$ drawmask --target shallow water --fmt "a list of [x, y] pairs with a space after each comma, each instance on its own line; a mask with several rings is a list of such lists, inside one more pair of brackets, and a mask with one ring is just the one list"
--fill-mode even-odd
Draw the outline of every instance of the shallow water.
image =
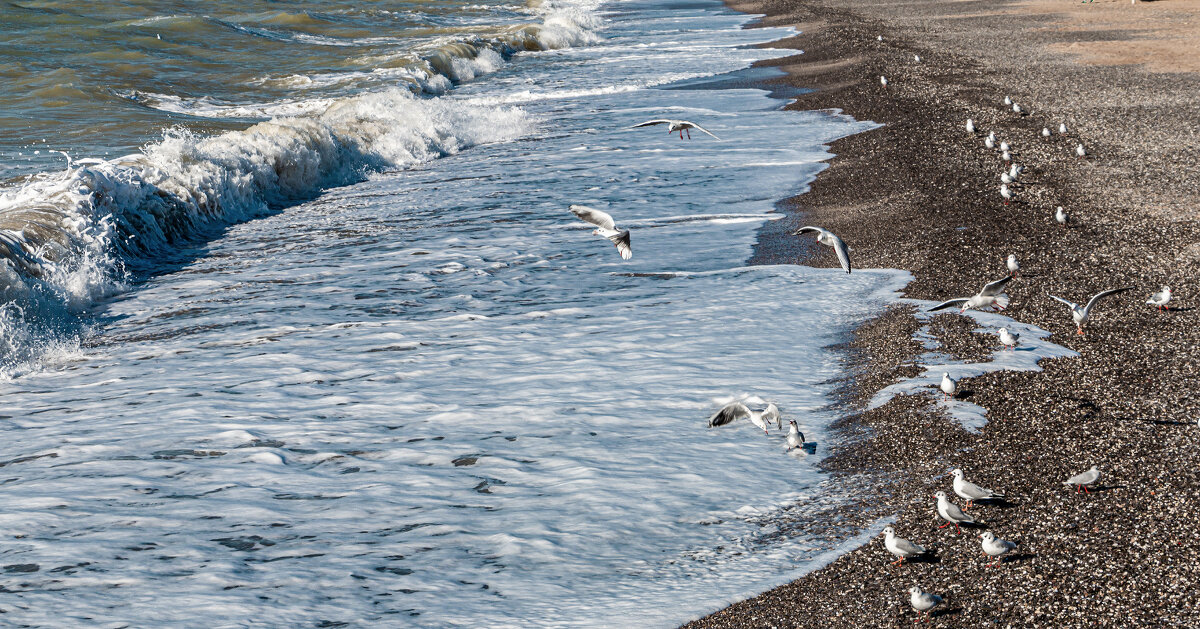
[[[242, 116], [301, 114], [214, 136], [199, 128], [177, 133], [129, 159], [80, 165], [9, 191], [6, 219], [28, 218], [32, 202], [47, 199], [78, 223], [62, 241], [23, 230], [39, 279], [10, 268], [11, 331], [5, 395], [3, 489], [7, 500], [0, 551], [8, 621], [48, 626], [168, 625], [249, 626], [253, 617], [284, 625], [537, 626], [671, 625], [781, 581], [830, 549], [820, 538], [780, 533], [780, 523], [832, 501], [811, 461], [786, 455], [782, 434], [761, 435], [748, 422], [715, 431], [703, 427], [709, 414], [734, 396], [773, 401], [814, 440], [825, 441], [830, 391], [843, 366], [830, 346], [896, 295], [908, 276], [892, 271], [746, 267], [758, 228], [773, 217], [774, 200], [800, 191], [822, 167], [827, 142], [870, 125], [825, 112], [785, 112], [762, 92], [696, 79], [731, 72], [782, 52], [745, 47], [787, 34], [779, 29], [741, 30], [747, 19], [711, 2], [646, 1], [605, 4], [575, 45], [516, 55], [435, 98], [383, 87], [334, 96], [299, 94], [227, 103], [182, 94], [143, 105], [213, 117], [217, 125]], [[573, 202], [607, 209], [634, 235], [630, 262], [565, 210]], [[628, 130], [633, 123], [664, 116], [696, 119], [722, 138], [670, 139], [662, 128]]]

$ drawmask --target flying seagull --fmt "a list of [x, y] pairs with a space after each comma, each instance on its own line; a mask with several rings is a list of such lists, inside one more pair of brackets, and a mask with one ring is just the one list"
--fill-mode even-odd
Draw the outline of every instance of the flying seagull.
[[968, 501], [967, 507], [970, 507], [974, 501], [983, 500], [1004, 499], [1005, 495], [969, 482], [965, 480], [963, 472], [957, 468], [952, 470], [953, 480], [953, 490], [960, 497]]
[[1011, 275], [986, 284], [977, 295], [967, 298], [959, 298], [948, 300], [929, 309], [930, 312], [954, 306], [960, 306], [960, 314], [969, 309], [982, 309], [992, 307], [1002, 310], [1008, 306], [1009, 298], [1004, 292], [1006, 284], [1013, 279]]
[[925, 548], [908, 540], [896, 536], [893, 527], [889, 526], [882, 531], [885, 538], [884, 544], [887, 551], [899, 558], [893, 565], [902, 565], [904, 560], [923, 555], [928, 552]]
[[572, 205], [568, 207], [575, 216], [598, 227], [593, 232], [593, 234], [602, 236], [610, 240], [616, 247], [621, 257], [625, 260], [629, 260], [632, 256], [629, 231], [619, 229], [610, 215], [600, 210], [580, 205]]
[[629, 128], [638, 128], [665, 124], [668, 125], [668, 132], [671, 133], [679, 132], [681, 141], [684, 137], [684, 133], [687, 132], [687, 138], [691, 140], [690, 129], [695, 129], [719, 140], [719, 137], [697, 124], [683, 120], [661, 119], [647, 121], [636, 125]]
[[1100, 292], [1091, 298], [1084, 307], [1051, 294], [1050, 297], [1066, 305], [1071, 309], [1073, 321], [1077, 324], [1077, 335], [1083, 335], [1083, 325], [1087, 320], [1090, 314], [1092, 307], [1101, 299], [1108, 296], [1130, 290], [1131, 286], [1122, 288], [1113, 289]]
[[769, 403], [765, 409], [760, 411], [752, 410], [743, 403], [736, 401], [726, 405], [708, 419], [708, 428], [717, 427], [730, 424], [739, 419], [745, 418], [764, 431], [764, 434], [769, 434], [768, 427], [771, 422], [775, 422], [778, 428], [782, 425], [778, 409], [773, 403]]
[[813, 233], [817, 233], [817, 242], [829, 246], [833, 247], [836, 252], [842, 267], [847, 273], [851, 273], [851, 265], [847, 247], [840, 237], [829, 231], [819, 227], [809, 226], [805, 226], [794, 232], [794, 235]]

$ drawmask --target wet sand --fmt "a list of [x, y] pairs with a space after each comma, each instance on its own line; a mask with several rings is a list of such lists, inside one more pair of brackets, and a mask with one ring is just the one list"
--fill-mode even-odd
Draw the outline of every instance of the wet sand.
[[[1054, 332], [1050, 340], [1078, 352], [1080, 357], [1043, 361], [1043, 373], [999, 372], [961, 382], [959, 397], [988, 408], [988, 423], [979, 434], [966, 431], [939, 409], [934, 393], [898, 397], [876, 410], [863, 410], [876, 390], [920, 371], [912, 305], [898, 306], [860, 328], [846, 348], [848, 376], [841, 389], [847, 416], [822, 466], [856, 498], [849, 519], [863, 524], [891, 515], [898, 534], [934, 550], [933, 559], [894, 567], [879, 537], [807, 576], [696, 621], [690, 627], [906, 626], [915, 619], [906, 591], [913, 583], [946, 598], [931, 623], [944, 626], [1200, 626], [1200, 457], [1194, 444], [1200, 439], [1200, 329], [1195, 291], [1200, 274], [1199, 54], [1200, 2], [927, 2], [755, 0], [729, 2], [739, 10], [766, 14], [763, 25], [797, 25], [802, 34], [779, 43], [804, 53], [768, 62], [789, 72], [778, 82], [813, 89], [790, 106], [797, 109], [836, 109], [885, 126], [833, 143], [836, 156], [807, 193], [781, 202], [789, 216], [764, 230], [753, 262], [836, 266], [832, 252], [789, 235], [799, 225], [818, 224], [841, 235], [853, 249], [855, 266], [901, 268], [914, 274], [905, 296], [936, 301], [970, 294], [1006, 273], [1003, 260], [1012, 252], [1021, 260], [1022, 272], [1010, 285], [1010, 317]], [[1008, 494], [1007, 502], [971, 508], [984, 527], [939, 530], [933, 492], [951, 491], [949, 469], [961, 467], [969, 479]], [[985, 359], [1000, 343], [952, 310], [929, 321], [931, 332], [947, 353], [969, 360]], [[1013, 145], [1015, 160], [1026, 167], [1010, 206], [998, 195], [1003, 161], [982, 143], [988, 130]], [[1134, 289], [1099, 304], [1079, 337], [1066, 308], [1047, 295], [1081, 301], [1102, 290], [1128, 286]], [[986, 567], [978, 535], [986, 529], [1020, 545], [999, 567]], [[1062, 480], [1095, 464], [1106, 474], [1098, 490], [1085, 496], [1062, 487]], [[1143, 302], [1164, 283], [1176, 291], [1171, 312], [1162, 314]], [[1060, 204], [1073, 217], [1068, 228], [1055, 223], [1052, 213]], [[1007, 94], [1028, 114], [1019, 116], [1001, 103]], [[1072, 151], [1082, 141], [1089, 155], [1081, 160]], [[967, 134], [965, 119], [973, 118], [979, 131]]]

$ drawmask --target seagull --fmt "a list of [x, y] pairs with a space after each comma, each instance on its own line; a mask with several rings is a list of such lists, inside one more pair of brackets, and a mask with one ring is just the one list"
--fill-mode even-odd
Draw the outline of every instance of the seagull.
[[1067, 225], [1069, 218], [1065, 212], [1062, 206], [1058, 206], [1056, 210], [1055, 217], [1056, 222], [1062, 225]]
[[1168, 313], [1171, 310], [1166, 306], [1170, 301], [1172, 296], [1172, 292], [1170, 288], [1164, 285], [1160, 292], [1152, 294], [1150, 298], [1146, 303], [1157, 307], [1157, 309], [1161, 311], [1165, 309]]
[[1050, 297], [1068, 306], [1072, 312], [1072, 317], [1077, 326], [1077, 335], [1083, 335], [1083, 325], [1087, 320], [1093, 306], [1101, 299], [1108, 296], [1130, 290], [1133, 287], [1125, 287], [1103, 291], [1097, 294], [1090, 299], [1086, 306], [1081, 306], [1056, 296], [1050, 295]]
[[1085, 157], [1087, 154], [1086, 150], [1082, 144], [1078, 144], [1075, 150], [1076, 155], [1081, 158]]
[[1000, 150], [1003, 152], [1007, 152], [1011, 149], [1009, 145], [1006, 141], [1002, 141], [999, 146]]
[[1075, 486], [1077, 494], [1081, 490], [1087, 494], [1087, 487], [1097, 485], [1102, 475], [1095, 464], [1090, 469], [1086, 471], [1071, 477], [1063, 483], [1066, 487]]
[[939, 515], [947, 522], [937, 528], [944, 528], [952, 524], [956, 527], [956, 532], [961, 533], [959, 526], [960, 523], [975, 524], [975, 520], [970, 516], [964, 513], [960, 508], [949, 501], [944, 491], [938, 491], [934, 496], [937, 500], [937, 510]]
[[819, 227], [811, 226], [805, 226], [794, 232], [794, 236], [813, 232], [817, 233], [817, 242], [834, 248], [842, 267], [847, 273], [851, 273], [851, 265], [847, 247], [841, 238], [829, 231]]
[[968, 118], [966, 122], [966, 131], [969, 133], [975, 133], [975, 126], [972, 119]]
[[1002, 161], [1009, 162], [1012, 160], [1011, 155], [1008, 150], [1004, 150], [1001, 155]]
[[750, 420], [755, 425], [764, 430], [764, 434], [769, 434], [768, 429], [769, 424], [774, 420], [778, 428], [781, 424], [780, 415], [777, 407], [772, 402], [762, 411], [752, 410], [743, 403], [736, 401], [726, 405], [709, 418], [708, 423], [709, 428], [722, 426], [730, 424], [739, 419], [745, 418]]
[[982, 500], [1005, 499], [1004, 495], [995, 491], [978, 486], [965, 480], [963, 472], [957, 468], [952, 470], [953, 480], [953, 491], [960, 497], [968, 500], [967, 508], [971, 507], [974, 501]]
[[1049, 137], [1051, 136], [1051, 132], [1049, 128], [1048, 127], [1044, 127], [1041, 133], [1043, 137]]
[[1009, 300], [1008, 296], [1004, 293], [1006, 283], [1012, 280], [1012, 275], [986, 284], [977, 295], [967, 298], [959, 298], [948, 300], [927, 310], [931, 312], [953, 306], [960, 306], [960, 315], [968, 309], [982, 309], [992, 307], [1002, 310], [1007, 307]]
[[799, 431], [797, 424], [795, 420], [789, 420], [790, 427], [787, 437], [788, 453], [795, 449], [799, 449], [808, 454], [814, 454], [817, 447], [817, 442], [806, 442], [803, 433]]
[[1006, 95], [1004, 98], [1004, 103], [1006, 106], [1010, 106], [1014, 104], [1010, 97]]
[[997, 559], [990, 566], [997, 566], [1002, 560], [1004, 555], [1016, 549], [1017, 544], [1013, 542], [996, 538], [990, 531], [981, 533], [983, 554]]
[[1059, 128], [1059, 133], [1061, 134], [1065, 134], [1068, 132], [1065, 123], [1060, 123]]
[[918, 55], [914, 55], [914, 58], [915, 62], [919, 63], [921, 60], [920, 56]]
[[1006, 264], [1007, 269], [1009, 270], [1010, 276], [1015, 275], [1020, 269], [1018, 261], [1015, 254], [1010, 254], [1007, 259]]
[[1023, 113], [1022, 109], [1020, 105], [1013, 103], [1012, 108], [1013, 112], [1019, 115]]
[[996, 137], [994, 133], [994, 131], [990, 131], [987, 139], [991, 140], [994, 143], [996, 141]]
[[1011, 164], [1009, 172], [1010, 177], [1015, 181], [1018, 177], [1023, 168], [1014, 162]]
[[923, 555], [928, 552], [925, 548], [902, 538], [896, 537], [894, 531], [893, 527], [889, 526], [882, 531], [885, 538], [884, 544], [886, 549], [892, 554], [900, 559], [892, 564], [901, 566], [904, 560]]
[[580, 205], [570, 205], [569, 210], [582, 220], [597, 226], [593, 234], [602, 236], [610, 240], [616, 247], [622, 259], [629, 260], [632, 256], [629, 231], [619, 229], [610, 215], [600, 210]]
[[690, 133], [690, 129], [696, 129], [720, 141], [719, 137], [695, 123], [683, 120], [661, 119], [647, 121], [636, 125], [629, 128], [638, 128], [664, 124], [668, 125], [668, 134], [672, 133], [679, 132], [681, 141], [685, 132], [687, 132], [687, 138], [691, 140]]
[[1013, 194], [1006, 184], [1002, 183], [1000, 190], [1000, 194], [1005, 200], [1004, 204], [1009, 206], [1009, 203], [1013, 197]]
[[877, 35], [877, 41], [883, 42], [883, 39], [881, 35]]
[[1020, 335], [1009, 332], [1006, 328], [1000, 328], [999, 333], [999, 341], [1007, 348], [1015, 349], [1019, 341]]
[[942, 597], [931, 593], [923, 592], [919, 587], [914, 585], [909, 589], [911, 605], [918, 615], [918, 619], [913, 622], [919, 622], [921, 613], [925, 613], [928, 617], [931, 609], [942, 603]]
[[885, 89], [888, 85], [888, 81], [886, 77], [884, 76], [880, 76], [880, 82]]
[[1003, 172], [1000, 177], [1002, 184], [1009, 184], [1014, 182], [1014, 180], [1008, 172]]
[[949, 376], [948, 372], [944, 372], [942, 380], [940, 384], [940, 388], [945, 395], [947, 400], [954, 396], [957, 390], [957, 386], [958, 382]]
[[985, 146], [989, 149], [995, 149], [995, 142], [994, 137], [990, 136], [985, 139]]

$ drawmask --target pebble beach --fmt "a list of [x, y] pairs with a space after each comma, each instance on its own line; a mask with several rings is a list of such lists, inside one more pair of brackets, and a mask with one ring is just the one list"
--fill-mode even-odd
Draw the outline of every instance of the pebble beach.
[[[790, 234], [802, 225], [818, 225], [839, 234], [852, 248], [856, 267], [888, 267], [913, 273], [903, 296], [932, 303], [968, 295], [1006, 274], [1005, 258], [1012, 253], [1022, 266], [1007, 290], [1013, 301], [1004, 315], [1044, 330], [1072, 355], [1041, 361], [1042, 371], [995, 371], [961, 381], [955, 397], [986, 408], [986, 424], [974, 431], [949, 417], [935, 387], [870, 404], [882, 388], [921, 373], [922, 333], [944, 354], [963, 361], [988, 361], [1001, 346], [995, 334], [953, 309], [923, 314], [923, 302], [901, 303], [858, 328], [843, 350], [847, 371], [836, 401], [846, 416], [822, 466], [851, 499], [841, 518], [867, 530], [890, 524], [898, 534], [932, 550], [929, 557], [894, 567], [880, 535], [797, 580], [690, 623], [687, 627], [756, 627], [907, 626], [917, 619], [907, 593], [913, 585], [944, 597], [929, 621], [938, 626], [1182, 627], [1200, 624], [1200, 524], [1197, 520], [1197, 336], [1194, 289], [1200, 276], [1200, 152], [1195, 147], [1198, 81], [1194, 52], [1200, 3], [921, 2], [911, 3], [766, 0], [728, 3], [737, 10], [764, 14], [762, 26], [796, 26], [799, 35], [770, 45], [797, 49], [796, 55], [766, 62], [787, 72], [776, 84], [805, 89], [791, 109], [834, 109], [883, 126], [833, 142], [835, 157], [806, 193], [780, 202], [789, 217], [761, 231], [754, 262], [834, 266], [829, 251]], [[1008, 499], [971, 507], [979, 526], [940, 529], [933, 493], [949, 490], [954, 467], [973, 481], [1006, 494]], [[1000, 176], [1010, 165], [983, 143], [989, 132], [1012, 145], [1012, 159], [1024, 167], [1010, 204], [999, 195]], [[1099, 303], [1080, 336], [1067, 309], [1049, 295], [1081, 303], [1102, 290], [1132, 288]], [[984, 530], [1019, 544], [997, 567], [979, 549]], [[1089, 494], [1076, 493], [1062, 482], [1096, 464], [1104, 476]], [[1166, 313], [1144, 302], [1165, 284], [1176, 293]], [[1053, 219], [1059, 205], [1071, 218], [1065, 227]], [[1002, 102], [1006, 95], [1022, 107], [1020, 115]]]

